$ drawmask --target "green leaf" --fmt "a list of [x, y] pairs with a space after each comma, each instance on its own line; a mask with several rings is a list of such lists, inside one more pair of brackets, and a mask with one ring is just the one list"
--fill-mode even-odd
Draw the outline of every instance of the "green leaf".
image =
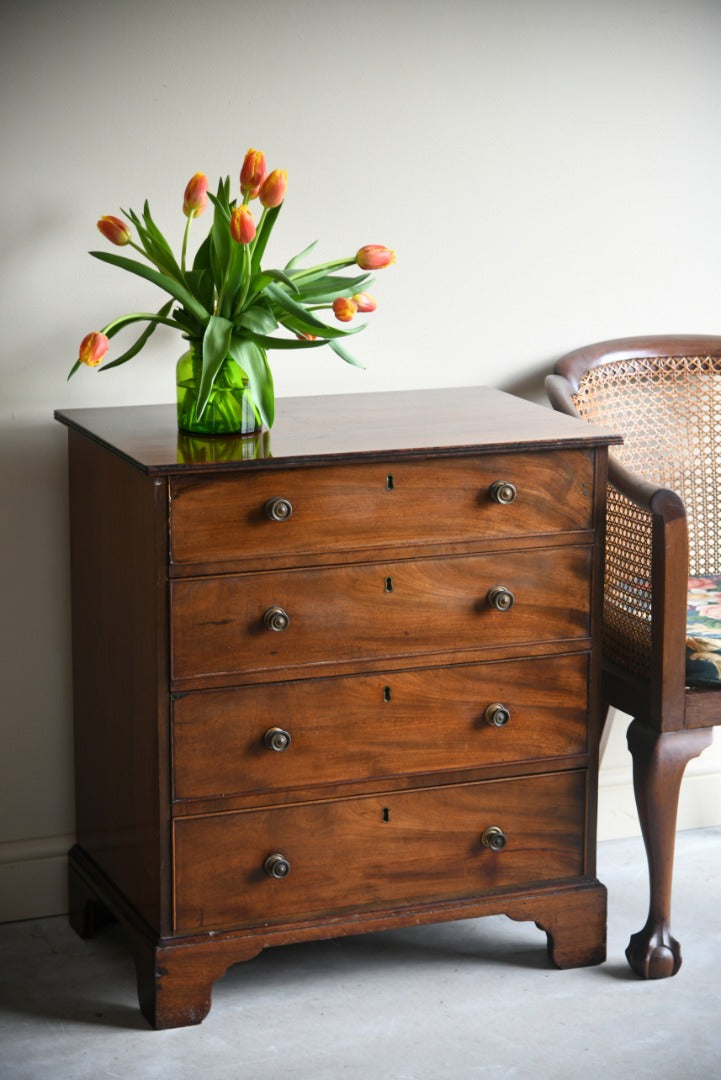
[[272, 337], [253, 332], [248, 336], [265, 350], [270, 349], [277, 349], [286, 350], [299, 349], [318, 348], [330, 343], [324, 339], [309, 340], [304, 339], [277, 337]]
[[262, 421], [268, 428], [272, 427], [274, 419], [274, 390], [272, 374], [264, 350], [251, 338], [233, 336], [230, 346], [230, 353], [248, 377], [248, 388]]
[[202, 367], [196, 407], [196, 414], [197, 420], [201, 418], [207, 404], [215, 378], [223, 362], [228, 355], [233, 327], [228, 320], [219, 316], [211, 315], [204, 333], [202, 351]]
[[124, 353], [113, 361], [102, 366], [99, 371], [106, 371], [125, 363], [140, 352], [160, 322], [166, 322], [165, 318], [172, 305], [172, 300], [160, 309], [157, 316], [153, 319], [131, 347]]
[[[160, 271], [183, 281], [183, 275], [167, 242], [150, 218], [150, 229], [147, 222], [142, 221], [132, 210], [128, 211], [122, 211], [135, 227], [142, 247], [148, 259], [157, 266]], [[149, 208], [146, 200], [145, 211], [149, 216]]]
[[238, 243], [231, 238], [232, 247], [230, 252], [227, 270], [227, 280], [224, 291], [219, 298], [222, 305], [218, 312], [225, 317], [230, 317], [234, 310], [237, 300], [241, 293], [249, 256], [247, 246]]
[[255, 295], [261, 292], [266, 286], [272, 282], [279, 282], [285, 285], [294, 293], [299, 293], [298, 288], [291, 278], [286, 275], [283, 271], [275, 269], [269, 269], [255, 274], [251, 280], [249, 291], [249, 296]]
[[351, 296], [363, 291], [372, 284], [374, 279], [367, 274], [355, 277], [337, 277], [329, 276], [308, 284], [304, 282], [299, 290], [300, 300], [305, 304], [327, 303], [340, 296]]
[[172, 299], [161, 307], [157, 313], [136, 312], [114, 319], [101, 330], [109, 339], [113, 337], [121, 330], [132, 323], [142, 321], [147, 321], [175, 326], [174, 321], [167, 316], [174, 302]]
[[234, 244], [230, 231], [229, 218], [226, 218], [222, 207], [216, 201], [211, 237], [212, 250], [216, 260], [213, 266], [216, 288], [220, 289], [231, 255]]
[[183, 308], [176, 308], [173, 312], [172, 317], [178, 329], [180, 329], [185, 336], [195, 341], [201, 341], [204, 333], [205, 326], [197, 319]]
[[279, 316], [280, 322], [291, 330], [305, 333], [318, 334], [328, 339], [345, 337], [359, 332], [366, 326], [365, 322], [349, 330], [343, 330], [328, 326], [285, 293], [283, 289], [273, 284], [269, 284], [266, 289], [266, 294], [284, 311], [291, 315], [290, 319]]
[[254, 274], [258, 272], [269, 238], [278, 215], [283, 204], [282, 203], [278, 206], [267, 210], [263, 216], [259, 224], [255, 239], [253, 242], [252, 259], [252, 273]]
[[330, 348], [343, 360], [352, 366], [365, 370], [364, 366], [358, 361], [346, 350], [342, 344], [336, 341], [328, 342]]
[[152, 240], [157, 252], [161, 253], [163, 265], [167, 268], [166, 272], [170, 272], [174, 276], [181, 280], [183, 276], [182, 272], [168, 243], [165, 237], [156, 225], [151, 215], [148, 201], [146, 200], [144, 206], [143, 218], [146, 229]]
[[[129, 350], [120, 357], [102, 366], [99, 370], [104, 371], [126, 362], [138, 353], [143, 347], [155, 329], [157, 325], [164, 324], [175, 326], [174, 321], [167, 318], [174, 301], [170, 300], [160, 308], [157, 314], [147, 313], [134, 313], [118, 318], [106, 326], [103, 331], [109, 339], [113, 338], [118, 332], [134, 322], [148, 321], [149, 325]], [[81, 366], [81, 362], [77, 360], [68, 374], [68, 381]]]
[[314, 241], [298, 254], [289, 260], [284, 269], [287, 271], [294, 269], [300, 261], [306, 257], [316, 247], [318, 240]]
[[210, 256], [212, 239], [210, 230], [198, 248], [193, 263], [193, 271], [211, 270]]
[[170, 277], [156, 270], [134, 260], [111, 253], [96, 251], [90, 251], [91, 256], [142, 277], [169, 293], [197, 317], [204, 322], [210, 317], [210, 313], [193, 296], [184, 285]]
[[195, 269], [187, 271], [185, 276], [188, 287], [197, 300], [207, 309], [212, 310], [214, 303], [214, 288], [211, 270], [207, 269], [198, 270]]
[[278, 328], [278, 322], [273, 313], [264, 304], [257, 304], [245, 310], [235, 324], [235, 325], [260, 334], [269, 334]]

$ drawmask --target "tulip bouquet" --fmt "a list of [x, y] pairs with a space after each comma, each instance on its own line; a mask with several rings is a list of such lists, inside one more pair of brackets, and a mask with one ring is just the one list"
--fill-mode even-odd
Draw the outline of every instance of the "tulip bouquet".
[[[343, 340], [367, 324], [344, 328], [327, 324], [318, 314], [328, 309], [340, 323], [349, 324], [359, 312], [373, 312], [377, 303], [366, 290], [372, 280], [368, 273], [395, 262], [395, 253], [382, 245], [363, 245], [355, 255], [304, 268], [300, 266], [316, 244], [312, 244], [280, 269], [262, 268], [261, 262], [286, 194], [287, 174], [278, 168], [266, 175], [265, 154], [253, 148], [246, 154], [240, 174], [240, 199], [230, 200], [230, 179], [220, 180], [216, 195], [209, 193], [206, 174], [196, 173], [185, 187], [183, 206], [186, 222], [179, 262], [154, 221], [146, 200], [142, 216], [123, 210], [126, 220], [108, 214], [96, 223], [104, 237], [116, 246], [133, 248], [144, 258], [143, 262], [110, 252], [92, 251], [93, 257], [137, 275], [164, 289], [171, 298], [156, 312], [136, 312], [119, 317], [85, 336], [68, 378], [83, 364], [96, 368], [107, 354], [111, 337], [132, 323], [146, 323], [144, 331], [123, 354], [103, 365], [102, 371], [120, 366], [140, 352], [158, 325], [168, 325], [180, 331], [189, 344], [182, 379], [178, 368], [178, 425], [185, 430], [218, 433], [255, 429], [262, 424], [272, 426], [274, 415], [273, 379], [267, 359], [268, 349], [310, 349], [327, 345], [345, 362], [361, 367], [348, 351]], [[214, 209], [211, 227], [189, 266], [187, 256], [191, 223], [206, 210], [209, 200]], [[249, 428], [233, 420], [242, 400], [244, 415], [252, 417]], [[249, 203], [257, 198], [262, 208], [257, 224]], [[359, 275], [337, 273], [353, 265], [362, 271]]]

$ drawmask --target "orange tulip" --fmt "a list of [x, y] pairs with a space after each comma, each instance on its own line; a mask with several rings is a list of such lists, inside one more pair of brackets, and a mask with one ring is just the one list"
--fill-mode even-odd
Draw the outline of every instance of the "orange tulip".
[[242, 194], [247, 195], [250, 199], [257, 197], [266, 175], [266, 162], [263, 152], [250, 148], [246, 154], [240, 174], [240, 186]]
[[361, 269], [368, 270], [375, 270], [383, 268], [395, 262], [396, 260], [396, 252], [382, 245], [370, 244], [360, 248], [356, 255], [356, 263]]
[[265, 208], [273, 208], [279, 206], [284, 200], [286, 193], [288, 177], [286, 171], [281, 169], [275, 169], [270, 173], [261, 186], [259, 194], [260, 201]]
[[338, 297], [333, 302], [332, 307], [335, 315], [338, 320], [344, 322], [348, 322], [352, 320], [358, 309], [357, 305], [353, 299], [342, 297]]
[[363, 292], [364, 293], [355, 294], [352, 298], [360, 312], [366, 313], [375, 311], [377, 307], [377, 301], [370, 294]]
[[84, 337], [79, 348], [78, 360], [82, 363], [90, 367], [94, 367], [98, 366], [107, 352], [109, 347], [109, 340], [107, 336], [100, 332], [91, 332]]
[[248, 244], [253, 240], [256, 234], [256, 228], [250, 208], [246, 204], [241, 204], [233, 209], [230, 221], [230, 229], [234, 240], [241, 244]]
[[184, 194], [183, 212], [187, 217], [198, 216], [206, 209], [208, 202], [208, 178], [203, 172], [197, 172], [191, 179], [186, 186]]
[[111, 215], [104, 215], [97, 223], [97, 227], [104, 237], [111, 242], [119, 246], [123, 246], [130, 242], [131, 237], [131, 233], [127, 224], [118, 217]]

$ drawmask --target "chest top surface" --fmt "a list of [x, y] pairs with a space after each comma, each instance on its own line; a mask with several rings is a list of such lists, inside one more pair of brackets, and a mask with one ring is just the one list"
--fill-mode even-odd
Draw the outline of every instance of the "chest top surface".
[[478, 454], [503, 449], [594, 447], [622, 441], [611, 430], [597, 427], [490, 387], [462, 388], [286, 398], [278, 398], [275, 427], [252, 436], [199, 438], [178, 432], [174, 405], [149, 405], [55, 411], [55, 419], [106, 447], [145, 473], [174, 473], [264, 468], [394, 458]]

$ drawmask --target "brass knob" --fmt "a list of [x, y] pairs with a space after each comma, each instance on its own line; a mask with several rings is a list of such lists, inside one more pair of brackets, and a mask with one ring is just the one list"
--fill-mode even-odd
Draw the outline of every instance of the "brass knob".
[[265, 732], [263, 740], [264, 744], [267, 748], [277, 752], [284, 752], [291, 744], [291, 734], [287, 731], [279, 727], [272, 727]]
[[506, 586], [498, 585], [489, 590], [487, 597], [489, 606], [499, 611], [504, 612], [509, 610], [514, 605], [514, 595]]
[[290, 872], [291, 867], [289, 862], [286, 857], [279, 853], [274, 853], [267, 857], [263, 865], [264, 872], [269, 877], [276, 879], [281, 879], [287, 877]]
[[489, 705], [486, 709], [484, 715], [486, 723], [492, 726], [501, 727], [505, 726], [510, 721], [510, 712], [503, 704], [495, 702]]
[[288, 520], [292, 516], [293, 508], [290, 500], [280, 497], [272, 497], [265, 504], [264, 511], [266, 518], [272, 521], [280, 522]]
[[491, 826], [485, 829], [481, 837], [483, 845], [496, 852], [500, 851], [506, 846], [507, 838], [501, 828], [497, 826]]
[[266, 610], [263, 616], [263, 623], [266, 629], [279, 632], [288, 628], [291, 619], [284, 609], [278, 606], [272, 606]]
[[497, 480], [490, 487], [490, 498], [497, 503], [505, 505], [512, 503], [515, 499], [517, 494], [517, 490], [514, 484], [510, 482], [502, 480]]

